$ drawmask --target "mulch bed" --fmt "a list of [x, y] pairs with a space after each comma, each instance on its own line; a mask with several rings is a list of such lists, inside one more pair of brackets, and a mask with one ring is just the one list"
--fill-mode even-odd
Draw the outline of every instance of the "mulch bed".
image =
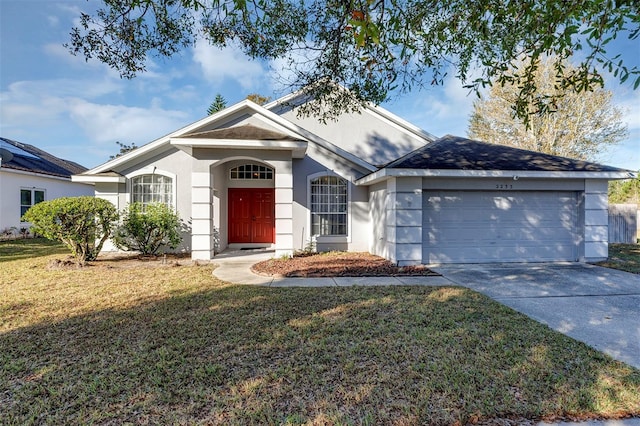
[[315, 254], [307, 256], [295, 256], [289, 259], [272, 259], [260, 262], [252, 266], [252, 271], [257, 274], [269, 276], [298, 277], [350, 277], [373, 276], [440, 276], [423, 265], [399, 267], [384, 258], [367, 253], [357, 252], [329, 252]]
[[[114, 252], [102, 252], [95, 261], [87, 261], [84, 267], [88, 267], [102, 269], [130, 269], [143, 267], [148, 268], [174, 267], [192, 265], [208, 264], [210, 262], [202, 261], [192, 261], [189, 253], [173, 253], [154, 255], [142, 255], [138, 253]], [[54, 259], [48, 263], [47, 269], [52, 270], [59, 270], [80, 269], [71, 255], [64, 259]]]

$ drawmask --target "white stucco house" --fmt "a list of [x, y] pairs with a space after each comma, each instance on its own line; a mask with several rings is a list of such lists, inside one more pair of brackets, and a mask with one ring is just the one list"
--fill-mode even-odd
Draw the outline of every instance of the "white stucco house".
[[28, 208], [39, 202], [67, 196], [90, 196], [94, 194], [93, 185], [86, 183], [71, 182], [71, 175], [85, 172], [86, 168], [76, 163], [56, 157], [32, 145], [22, 143], [6, 138], [0, 138], [0, 231], [29, 227], [28, 223], [21, 222], [21, 218]]
[[607, 180], [631, 177], [629, 171], [601, 165], [499, 146], [452, 136], [437, 138], [380, 107], [370, 106], [359, 114], [343, 114], [338, 120], [322, 124], [312, 117], [298, 118], [295, 108], [304, 98], [294, 94], [263, 106], [245, 100], [86, 172], [73, 176], [73, 181], [95, 184], [95, 196], [111, 200], [120, 210], [132, 201], [147, 202], [158, 201], [170, 204], [190, 223], [191, 233], [185, 240], [183, 249], [191, 251], [193, 259], [210, 259], [226, 248], [271, 247], [277, 256], [288, 255], [314, 241], [318, 250], [368, 251], [403, 265], [426, 263], [571, 261], [592, 261], [607, 258]]

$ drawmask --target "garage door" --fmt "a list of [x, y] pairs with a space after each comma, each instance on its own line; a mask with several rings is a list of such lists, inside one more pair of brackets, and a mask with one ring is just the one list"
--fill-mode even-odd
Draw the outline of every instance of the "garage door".
[[576, 236], [577, 208], [577, 194], [573, 192], [507, 192], [455, 191], [424, 191], [423, 196], [423, 263], [456, 263], [576, 261], [578, 241]]

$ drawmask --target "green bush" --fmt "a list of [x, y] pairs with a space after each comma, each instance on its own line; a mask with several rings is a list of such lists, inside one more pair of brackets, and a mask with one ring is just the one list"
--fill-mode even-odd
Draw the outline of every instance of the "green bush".
[[32, 232], [39, 234], [51, 240], [59, 240], [69, 248], [79, 265], [84, 265], [86, 261], [95, 259], [101, 250], [104, 243], [110, 236], [119, 216], [116, 209], [112, 203], [106, 200], [89, 196], [81, 197], [65, 197], [39, 203], [31, 207], [21, 219], [32, 224]]
[[132, 203], [121, 214], [121, 223], [116, 230], [113, 239], [117, 247], [123, 250], [135, 250], [147, 255], [156, 254], [161, 247], [176, 248], [182, 240], [181, 231], [183, 225], [177, 213], [170, 207], [161, 203], [155, 203], [144, 206], [139, 203]]

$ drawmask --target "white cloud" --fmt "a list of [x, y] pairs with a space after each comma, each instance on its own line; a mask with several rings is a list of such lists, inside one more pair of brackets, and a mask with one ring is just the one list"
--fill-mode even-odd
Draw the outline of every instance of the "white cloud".
[[204, 78], [211, 82], [221, 83], [225, 79], [230, 79], [235, 81], [242, 87], [247, 90], [257, 87], [260, 83], [266, 71], [259, 62], [251, 60], [238, 49], [230, 46], [221, 49], [210, 45], [204, 40], [200, 40], [193, 49], [193, 59], [201, 68]]
[[90, 72], [95, 75], [98, 72], [114, 80], [120, 79], [119, 73], [105, 64], [95, 59], [86, 60], [82, 54], [74, 55], [69, 52], [62, 42], [60, 43], [48, 43], [43, 45], [42, 49], [45, 54], [78, 71], [83, 72]]
[[48, 17], [47, 15], [47, 20], [50, 26], [52, 27], [56, 27], [58, 26], [60, 22], [59, 17], [53, 15], [49, 15]]
[[79, 96], [87, 98], [96, 98], [105, 95], [114, 93], [122, 89], [119, 81], [107, 78], [93, 80], [79, 79], [58, 79], [44, 80], [18, 81], [10, 84], [7, 92], [3, 93], [10, 100], [19, 101], [41, 99], [47, 97], [56, 97]]
[[0, 133], [4, 136], [34, 144], [45, 150], [88, 166], [100, 159], [105, 159], [117, 148], [112, 144], [118, 140], [127, 143], [143, 144], [183, 126], [190, 118], [187, 112], [164, 108], [162, 97], [151, 98], [146, 105], [133, 107], [114, 103], [102, 104], [96, 100], [121, 89], [118, 81], [105, 80], [61, 80], [23, 81], [12, 83], [5, 92], [0, 92]]
[[66, 17], [68, 19], [70, 18], [73, 27], [81, 27], [81, 13], [87, 13], [92, 14], [96, 10], [91, 8], [89, 3], [85, 3], [84, 8], [81, 8], [74, 4], [69, 4], [64, 2], [62, 3], [57, 3], [56, 5], [57, 9], [61, 11]]
[[83, 129], [89, 138], [99, 144], [113, 143], [115, 141], [121, 141], [127, 143], [133, 142], [140, 145], [170, 132], [182, 126], [187, 119], [187, 114], [180, 111], [161, 109], [154, 101], [149, 108], [131, 107], [120, 105], [104, 105], [93, 103], [80, 99], [72, 99], [69, 106], [69, 114], [72, 120]]

